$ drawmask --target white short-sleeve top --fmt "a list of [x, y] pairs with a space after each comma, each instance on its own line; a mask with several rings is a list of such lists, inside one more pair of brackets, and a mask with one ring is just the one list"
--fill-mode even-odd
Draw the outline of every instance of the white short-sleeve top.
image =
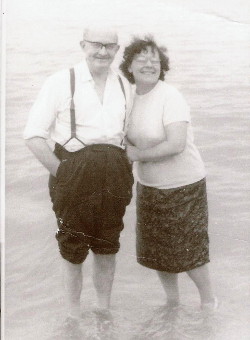
[[191, 123], [189, 107], [182, 95], [175, 87], [171, 86], [160, 80], [151, 91], [144, 95], [135, 94], [133, 106], [128, 129], [128, 138], [135, 146], [145, 149], [154, 146], [167, 139], [164, 127], [171, 123], [183, 121], [187, 121], [187, 134], [186, 145], [184, 151], [175, 155], [166, 157], [164, 160], [147, 162], [135, 162], [135, 173], [138, 180], [141, 184], [162, 189], [176, 188], [196, 182], [204, 178], [206, 174], [203, 162], [194, 141]]

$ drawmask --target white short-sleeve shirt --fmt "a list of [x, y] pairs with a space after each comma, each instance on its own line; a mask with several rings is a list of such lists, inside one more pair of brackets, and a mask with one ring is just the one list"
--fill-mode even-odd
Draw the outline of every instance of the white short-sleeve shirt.
[[206, 176], [204, 165], [198, 150], [194, 143], [193, 135], [190, 116], [190, 109], [182, 95], [178, 90], [162, 81], [158, 81], [157, 85], [149, 92], [144, 95], [135, 94], [133, 106], [128, 129], [128, 139], [136, 146], [143, 149], [149, 148], [162, 142], [167, 138], [164, 127], [171, 123], [183, 121], [187, 121], [187, 136], [186, 145], [184, 151], [176, 155], [167, 157], [163, 160], [159, 161], [145, 162], [135, 162], [135, 168], [138, 181], [146, 186], [150, 186], [162, 189], [175, 188], [190, 184], [200, 180]]
[[[104, 91], [103, 103], [101, 103], [94, 87], [94, 82], [85, 60], [74, 66], [75, 74], [75, 92], [74, 96], [76, 125], [76, 135], [85, 145], [101, 143], [106, 143], [120, 146], [126, 130], [125, 117], [127, 121], [132, 105], [132, 98], [130, 85], [124, 77], [121, 77], [124, 85], [126, 96], [126, 100], [119, 81], [117, 73], [111, 70], [109, 72]], [[70, 80], [70, 74], [68, 68], [49, 77], [45, 82], [37, 98], [30, 111], [28, 121], [24, 133], [24, 139], [28, 139], [38, 136], [46, 139], [50, 138], [54, 141], [62, 145], [71, 137], [70, 118], [70, 105], [71, 101]], [[84, 146], [81, 143], [74, 138], [70, 143], [64, 146], [69, 151], [76, 151]], [[125, 100], [126, 102], [126, 115], [125, 112]]]

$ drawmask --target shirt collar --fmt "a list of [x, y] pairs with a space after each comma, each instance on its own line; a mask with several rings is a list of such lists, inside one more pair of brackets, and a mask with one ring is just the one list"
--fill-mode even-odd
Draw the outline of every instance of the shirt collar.
[[87, 63], [85, 59], [83, 59], [82, 62], [81, 62], [74, 66], [76, 73], [78, 73], [80, 76], [81, 81], [85, 82], [88, 81], [92, 80], [92, 77], [88, 67]]
[[[85, 59], [83, 59], [83, 61], [76, 65], [75, 64], [75, 69], [77, 73], [79, 72], [81, 78], [81, 82], [82, 80], [84, 82], [93, 80], [92, 76], [89, 70], [87, 63]], [[116, 73], [111, 68], [109, 69], [108, 78], [112, 78], [116, 77]]]

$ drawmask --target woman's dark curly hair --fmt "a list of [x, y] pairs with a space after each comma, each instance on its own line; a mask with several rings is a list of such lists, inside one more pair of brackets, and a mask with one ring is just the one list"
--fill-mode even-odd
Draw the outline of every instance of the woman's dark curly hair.
[[161, 69], [159, 79], [163, 81], [165, 77], [165, 73], [169, 70], [169, 59], [166, 54], [165, 54], [167, 50], [165, 47], [161, 47], [157, 45], [152, 36], [147, 36], [143, 39], [141, 39], [137, 37], [134, 37], [134, 38], [130, 44], [130, 45], [125, 48], [123, 56], [123, 60], [119, 68], [130, 83], [134, 84], [135, 80], [133, 75], [128, 69], [130, 66], [135, 56], [135, 55], [139, 54], [143, 51], [147, 50], [147, 47], [151, 47], [153, 51], [157, 51], [159, 54], [161, 66]]

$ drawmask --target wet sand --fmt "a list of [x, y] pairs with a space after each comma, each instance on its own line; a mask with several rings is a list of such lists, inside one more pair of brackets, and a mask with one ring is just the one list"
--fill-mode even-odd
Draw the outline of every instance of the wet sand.
[[[21, 2], [10, 0], [7, 30], [6, 176], [6, 249], [5, 312], [5, 340], [100, 339], [132, 340], [139, 339], [249, 339], [250, 333], [249, 321], [250, 307], [249, 291], [250, 273], [249, 265], [250, 175], [249, 67], [250, 53], [249, 41], [250, 35], [249, 17], [250, 5], [245, 1], [212, 1], [209, 6], [196, 1], [148, 1], [136, 0], [130, 3], [123, 1], [52, 1], [25, 0]], [[211, 261], [211, 274], [220, 304], [217, 313], [211, 317], [205, 317], [199, 311], [198, 292], [185, 273], [179, 276], [182, 306], [179, 311], [166, 313], [160, 309], [164, 302], [164, 294], [155, 272], [138, 265], [135, 256], [135, 203], [133, 198], [125, 217], [125, 228], [121, 236], [121, 249], [117, 257], [117, 269], [113, 289], [112, 302], [113, 328], [100, 330], [100, 321], [94, 311], [96, 299], [92, 281], [92, 255], [88, 257], [84, 267], [82, 302], [83, 318], [79, 326], [67, 331], [61, 326], [65, 317], [60, 261], [55, 238], [56, 222], [52, 212], [47, 189], [48, 173], [34, 158], [23, 143], [22, 134], [30, 107], [45, 79], [49, 74], [78, 62], [82, 56], [79, 46], [83, 26], [94, 19], [103, 22], [108, 20], [120, 30], [122, 48], [127, 41], [128, 34], [143, 31], [153, 33], [160, 42], [168, 47], [171, 67], [166, 80], [180, 89], [190, 105], [196, 142], [206, 166], [210, 217], [209, 229]]]

